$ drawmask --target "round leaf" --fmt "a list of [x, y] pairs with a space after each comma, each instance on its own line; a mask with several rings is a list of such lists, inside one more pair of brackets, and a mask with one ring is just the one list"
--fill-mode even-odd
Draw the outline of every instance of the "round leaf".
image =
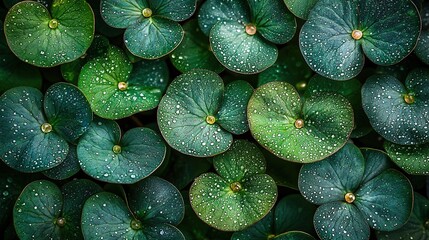
[[68, 151], [68, 143], [54, 131], [44, 133], [40, 127], [47, 122], [43, 114], [42, 107], [42, 94], [36, 89], [29, 87], [18, 87], [6, 91], [0, 98], [0, 139], [2, 143], [0, 147], [0, 155], [3, 161], [10, 167], [19, 171], [26, 172], [37, 172], [49, 169], [58, 165], [66, 158]]
[[158, 124], [161, 132], [164, 138], [171, 147], [184, 154], [201, 157], [212, 156], [226, 151], [232, 143], [232, 135], [220, 127], [214, 118], [218, 110], [223, 99], [224, 87], [222, 79], [216, 73], [206, 70], [194, 70], [177, 77], [170, 85], [166, 93], [159, 104], [158, 113]]
[[[427, 74], [429, 74], [428, 70], [417, 69], [411, 72], [408, 76], [406, 82], [406, 87], [398, 80], [394, 77], [389, 75], [373, 75], [364, 84], [362, 90], [362, 97], [363, 107], [375, 131], [389, 141], [403, 145], [410, 145], [421, 144], [429, 141], [429, 91]], [[411, 101], [410, 96], [413, 98]]]
[[284, 0], [285, 3], [289, 10], [296, 16], [302, 19], [307, 19], [310, 12], [318, 0]]
[[243, 134], [249, 130], [246, 111], [248, 102], [250, 98], [253, 93], [253, 88], [247, 81], [237, 80], [226, 85], [225, 90], [224, 98], [221, 106], [218, 112], [217, 117], [219, 125], [226, 130], [232, 133], [237, 134]]
[[207, 69], [219, 73], [223, 71], [224, 67], [220, 64], [212, 53], [211, 48], [209, 44], [209, 40], [203, 33], [199, 28], [196, 20], [191, 20], [183, 25], [184, 32], [185, 30], [184, 38], [180, 45], [174, 50], [170, 56], [170, 59], [175, 68], [176, 68], [183, 73], [189, 71], [193, 69]]
[[42, 67], [50, 67], [73, 61], [83, 55], [90, 46], [94, 35], [94, 15], [90, 6], [85, 0], [56, 0], [52, 3], [50, 12], [41, 3], [30, 1], [23, 1], [13, 6], [9, 11], [5, 20], [5, 34], [9, 45], [12, 51], [22, 60], [31, 64]]
[[214, 54], [221, 64], [231, 71], [243, 74], [252, 74], [260, 72], [274, 64], [278, 56], [278, 51], [275, 45], [262, 38], [259, 34], [251, 35], [247, 34], [243, 25], [237, 22], [229, 21], [219, 21], [212, 29], [210, 33], [210, 43]]
[[77, 153], [76, 146], [69, 144], [69, 150], [67, 155], [63, 162], [59, 165], [53, 168], [47, 170], [42, 173], [49, 178], [57, 180], [63, 180], [71, 177], [80, 171], [80, 167], [79, 162], [77, 157]]
[[[354, 125], [353, 120], [353, 112], [351, 106], [345, 98], [339, 95], [327, 93], [316, 94], [311, 96], [302, 103], [297, 91], [290, 84], [283, 82], [272, 82], [259, 87], [252, 96], [249, 102], [247, 110], [248, 118], [251, 132], [254, 138], [263, 146], [279, 157], [289, 161], [307, 163], [321, 160], [333, 154], [346, 143]], [[303, 123], [303, 125], [297, 125], [298, 122]]]
[[359, 211], [354, 205], [342, 202], [332, 202], [320, 206], [316, 211], [314, 219], [314, 226], [319, 237], [323, 240], [333, 239], [344, 240], [348, 239], [365, 240], [369, 239], [370, 235], [370, 229], [362, 214]]
[[403, 226], [407, 221], [412, 211], [413, 199], [413, 192], [412, 187], [408, 179], [398, 171], [394, 170], [386, 170], [381, 174], [362, 185], [356, 193], [356, 201], [354, 202], [356, 206], [362, 213], [370, 226], [376, 230], [387, 231], [393, 231]]
[[144, 61], [132, 65], [121, 50], [115, 47], [111, 47], [109, 51], [108, 57], [91, 59], [82, 69], [79, 79], [79, 87], [87, 97], [95, 114], [104, 118], [113, 119], [125, 118], [139, 112], [149, 110], [155, 108], [159, 102], [168, 82], [169, 75], [165, 62], [159, 61], [148, 62]]
[[166, 148], [160, 136], [153, 131], [147, 128], [134, 128], [126, 132], [120, 140], [120, 127], [113, 121], [98, 119], [92, 123], [90, 128], [86, 134], [80, 139], [77, 149], [79, 162], [84, 172], [93, 177], [99, 180], [114, 183], [128, 184], [136, 182], [148, 176], [160, 166], [166, 154]]
[[429, 175], [429, 144], [410, 146], [399, 145], [386, 141], [384, 146], [388, 154], [392, 161], [409, 174], [424, 175]]
[[83, 93], [74, 85], [65, 83], [58, 83], [51, 86], [47, 91], [44, 98], [44, 112], [49, 122], [52, 126], [54, 131], [69, 142], [75, 142], [81, 135], [87, 131], [92, 120], [93, 115], [89, 104]]
[[31, 182], [23, 191], [15, 204], [13, 215], [13, 219], [17, 235], [21, 239], [47, 239], [60, 236], [60, 225], [55, 224], [57, 219], [61, 213], [63, 197], [59, 188], [55, 184], [45, 180]]
[[359, 149], [352, 144], [346, 144], [343, 148], [333, 155], [322, 161], [304, 165], [301, 169], [298, 181], [299, 190], [306, 199], [311, 202], [319, 205], [335, 201], [340, 201], [344, 200], [345, 194], [349, 192], [354, 192], [360, 185], [365, 169], [365, 160]]

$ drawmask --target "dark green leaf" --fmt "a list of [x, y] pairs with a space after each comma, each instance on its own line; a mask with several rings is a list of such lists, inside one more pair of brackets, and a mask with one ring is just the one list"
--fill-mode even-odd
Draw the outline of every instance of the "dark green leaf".
[[429, 64], [429, 31], [427, 30], [423, 30], [420, 35], [419, 38], [418, 42], [414, 51], [415, 55], [423, 62], [426, 64]]
[[113, 121], [108, 120], [96, 119], [91, 125], [90, 129], [80, 140], [77, 149], [79, 162], [84, 172], [93, 177], [99, 180], [114, 183], [128, 184], [136, 182], [148, 176], [156, 170], [161, 164], [165, 156], [166, 150], [165, 145], [160, 136], [153, 131], [147, 128], [134, 128], [126, 132], [121, 139], [119, 126]]
[[49, 178], [57, 180], [63, 180], [71, 177], [80, 171], [80, 167], [79, 162], [77, 157], [77, 153], [76, 146], [69, 144], [69, 150], [67, 156], [61, 164], [53, 168], [47, 170], [42, 173]]
[[410, 146], [399, 145], [386, 141], [384, 145], [387, 153], [392, 160], [396, 164], [405, 171], [410, 174], [423, 175], [429, 175], [429, 144]]
[[29, 1], [23, 1], [13, 6], [9, 11], [5, 20], [5, 34], [10, 48], [21, 60], [34, 65], [42, 67], [50, 67], [73, 61], [84, 54], [89, 47], [93, 39], [94, 33], [94, 15], [90, 6], [85, 0], [55, 0], [51, 6], [50, 13], [47, 8], [40, 3]]
[[232, 135], [220, 127], [216, 121], [215, 117], [223, 100], [224, 86], [222, 79], [216, 73], [206, 70], [193, 70], [177, 77], [170, 85], [166, 93], [159, 104], [158, 113], [158, 124], [161, 132], [164, 138], [171, 147], [184, 154], [201, 157], [216, 155], [225, 151], [229, 148], [232, 143]]
[[167, 0], [147, 0], [150, 6], [154, 13], [154, 15], [158, 15], [175, 21], [184, 21], [192, 16], [196, 8], [196, 0], [173, 0], [175, 1]]
[[376, 230], [387, 231], [392, 231], [398, 229], [404, 225], [408, 219], [412, 211], [413, 199], [413, 192], [412, 187], [408, 179], [398, 171], [394, 170], [386, 170], [378, 176], [363, 184], [355, 194], [357, 199], [354, 202], [356, 206], [364, 216], [370, 226]]
[[364, 183], [368, 182], [368, 181], [382, 173], [385, 170], [391, 167], [392, 167], [391, 161], [390, 160], [388, 156], [383, 152], [379, 150], [367, 148], [362, 148], [361, 151], [365, 159], [365, 172], [361, 182]]
[[354, 144], [346, 144], [343, 148], [333, 155], [322, 161], [304, 165], [301, 169], [298, 181], [300, 192], [308, 201], [319, 205], [335, 201], [340, 201], [344, 200], [345, 194], [349, 192], [354, 192], [359, 186], [364, 175], [365, 167], [365, 160], [359, 149]]
[[310, 12], [318, 0], [284, 0], [285, 3], [289, 10], [296, 16], [302, 19], [307, 19]]

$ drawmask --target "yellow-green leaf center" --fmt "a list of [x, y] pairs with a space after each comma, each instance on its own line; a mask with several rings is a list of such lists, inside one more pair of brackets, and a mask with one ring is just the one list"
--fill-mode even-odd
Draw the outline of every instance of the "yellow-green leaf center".
[[238, 182], [234, 182], [230, 184], [230, 188], [233, 192], [237, 192], [241, 190], [242, 188], [241, 184]]
[[116, 154], [117, 154], [121, 153], [122, 149], [121, 146], [117, 145], [114, 145], [112, 149], [112, 151]]
[[352, 203], [354, 202], [356, 198], [354, 194], [350, 192], [344, 195], [346, 196], [344, 198], [347, 203]]
[[255, 35], [257, 31], [257, 30], [256, 26], [252, 23], [249, 23], [245, 25], [245, 30], [248, 35]]
[[54, 19], [51, 19], [48, 24], [49, 28], [54, 29], [56, 29], [57, 28], [59, 24], [58, 20]]
[[415, 99], [413, 95], [406, 94], [405, 96], [404, 94], [404, 101], [408, 104], [413, 104], [415, 101]]
[[134, 230], [140, 230], [143, 226], [140, 220], [136, 219], [133, 219], [130, 224], [130, 227]]
[[119, 90], [123, 91], [127, 90], [128, 86], [129, 85], [125, 82], [119, 82], [117, 86]]
[[41, 126], [41, 131], [44, 133], [48, 133], [52, 131], [53, 129], [51, 124], [47, 123], [43, 123]]
[[295, 126], [295, 128], [300, 129], [304, 127], [304, 120], [302, 119], [297, 119], [294, 124]]
[[59, 218], [57, 218], [56, 223], [56, 225], [60, 227], [64, 227], [66, 223], [66, 222], [65, 218], [61, 217]]
[[351, 34], [352, 38], [355, 40], [360, 40], [363, 36], [363, 34], [361, 30], [353, 30]]
[[142, 15], [146, 18], [147, 18], [151, 17], [153, 12], [152, 11], [150, 8], [144, 8], [142, 11]]
[[212, 125], [216, 122], [216, 118], [213, 116], [210, 115], [206, 117], [206, 122], [211, 125]]

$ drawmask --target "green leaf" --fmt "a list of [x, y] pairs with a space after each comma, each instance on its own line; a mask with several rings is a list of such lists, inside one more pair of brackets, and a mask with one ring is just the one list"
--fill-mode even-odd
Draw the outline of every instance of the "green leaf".
[[429, 144], [426, 144], [410, 146], [399, 145], [391, 142], [386, 141], [384, 144], [384, 149], [385, 147], [387, 153], [394, 163], [397, 165], [409, 174], [422, 175], [429, 175], [429, 162], [428, 164], [429, 156]]
[[168, 54], [178, 47], [182, 40], [184, 35], [181, 25], [171, 20], [159, 17], [144, 18], [139, 24], [131, 26], [125, 31], [124, 38], [126, 46], [131, 53], [142, 58], [149, 59], [156, 59]]
[[394, 143], [404, 145], [410, 145], [421, 144], [429, 141], [429, 122], [426, 120], [429, 119], [429, 95], [428, 78], [429, 70], [423, 69], [415, 69], [408, 75], [405, 86], [393, 76], [387, 75], [373, 75], [364, 84], [362, 90], [362, 101], [364, 109], [374, 130], [386, 139]]
[[387, 154], [377, 149], [363, 148], [361, 151], [365, 159], [365, 171], [362, 179], [362, 183], [368, 182], [369, 181], [380, 174], [385, 170], [389, 168], [393, 167], [391, 162]]
[[429, 238], [429, 233], [427, 229], [427, 220], [429, 217], [429, 203], [428, 199], [416, 192], [414, 196], [414, 200], [413, 211], [410, 217], [405, 225], [399, 229], [394, 231], [386, 232], [377, 232], [377, 239], [384, 240], [399, 240], [408, 238], [411, 239], [425, 239]]
[[274, 237], [273, 240], [315, 240], [315, 238], [309, 234], [304, 232], [298, 231], [292, 231], [290, 232], [284, 233]]
[[66, 83], [58, 83], [53, 85], [46, 91], [44, 99], [44, 111], [46, 116], [54, 131], [57, 133], [68, 142], [74, 142], [84, 133], [85, 133], [91, 124], [93, 115], [89, 104], [83, 93], [74, 85]]
[[322, 161], [304, 165], [301, 169], [298, 181], [299, 190], [306, 199], [311, 202], [319, 205], [335, 201], [342, 201], [347, 193], [355, 191], [359, 186], [364, 175], [365, 167], [365, 160], [358, 147], [352, 144], [346, 144], [343, 148], [333, 155]]
[[226, 85], [225, 90], [224, 98], [221, 106], [218, 112], [216, 117], [220, 126], [226, 130], [232, 133], [237, 134], [242, 134], [248, 131], [249, 127], [247, 121], [247, 116], [246, 112], [248, 103], [250, 98], [253, 93], [254, 89], [248, 82], [242, 80], [238, 80], [230, 83]]
[[42, 107], [42, 94], [36, 89], [29, 87], [18, 87], [6, 91], [0, 98], [0, 139], [2, 143], [0, 147], [0, 155], [3, 161], [10, 167], [16, 170], [24, 172], [37, 172], [49, 169], [58, 165], [66, 158], [68, 151], [68, 143], [54, 131], [49, 131], [49, 128], [45, 129], [46, 134], [42, 130], [42, 124], [44, 127], [47, 122], [43, 114]]
[[257, 146], [254, 144], [245, 140], [236, 140], [233, 144], [229, 150], [224, 153], [218, 155], [213, 158], [213, 163], [214, 167], [221, 177], [228, 182], [232, 183], [237, 181], [239, 182], [253, 175], [260, 174], [264, 173], [266, 169], [266, 165], [264, 156]]
[[413, 199], [413, 192], [411, 184], [407, 178], [399, 172], [395, 170], [386, 170], [378, 176], [363, 184], [356, 193], [355, 205], [362, 213], [370, 226], [376, 230], [387, 231], [392, 231], [400, 228], [406, 223], [412, 211]]
[[184, 32], [185, 30], [184, 38], [180, 45], [174, 50], [170, 56], [170, 59], [175, 68], [183, 73], [189, 71], [193, 69], [207, 69], [218, 73], [222, 72], [224, 68], [217, 60], [213, 54], [210, 47], [209, 40], [200, 29], [196, 20], [191, 20], [183, 25]]
[[310, 12], [318, 0], [284, 0], [285, 3], [289, 10], [296, 16], [300, 18], [305, 20], [307, 19]]
[[241, 230], [249, 226], [263, 218], [272, 208], [277, 198], [277, 187], [273, 179], [268, 175], [264, 174], [265, 170], [265, 161], [263, 155], [255, 145], [244, 140], [237, 140], [228, 151], [214, 158], [214, 166], [219, 175], [212, 173], [206, 173], [200, 176], [195, 180], [190, 189], [190, 199], [191, 205], [199, 218], [209, 225], [217, 229], [224, 231], [236, 231]]
[[195, 0], [177, 0], [173, 1], [169, 0], [147, 0], [151, 8], [155, 14], [175, 21], [183, 21], [191, 17], [196, 9], [196, 5], [197, 1]]
[[[364, 64], [364, 54], [373, 62], [380, 65], [392, 65], [399, 62], [413, 50], [420, 32], [420, 21], [418, 11], [411, 1], [396, 0], [387, 2], [369, 1], [364, 0], [354, 1], [320, 0], [315, 5], [308, 17], [308, 21], [303, 25], [300, 35], [300, 47], [305, 59], [311, 68], [322, 76], [337, 80], [345, 80], [353, 78], [361, 72]], [[359, 30], [361, 35], [352, 36], [353, 30]], [[331, 27], [326, 28], [327, 24]]]
[[291, 84], [297, 88], [298, 92], [302, 93], [306, 86], [307, 82], [313, 74], [312, 70], [308, 67], [297, 45], [289, 45], [279, 50], [279, 56], [275, 64], [259, 74], [258, 77], [258, 87], [266, 83], [276, 81], [282, 81], [287, 82]]
[[55, 0], [52, 4], [50, 11], [40, 3], [29, 1], [23, 1], [13, 6], [9, 11], [5, 20], [5, 34], [10, 48], [20, 59], [28, 63], [41, 67], [51, 67], [75, 60], [84, 54], [89, 47], [93, 39], [94, 33], [94, 15], [91, 8], [87, 2], [82, 0]]
[[231, 71], [243, 74], [252, 74], [261, 72], [275, 63], [278, 55], [277, 47], [273, 44], [264, 39], [259, 34], [251, 35], [247, 34], [243, 25], [237, 22], [231, 21], [219, 21], [212, 29], [210, 33], [210, 43], [214, 54], [221, 64]]
[[149, 222], [155, 224], [166, 223], [176, 225], [181, 222], [185, 213], [184, 202], [180, 193], [176, 187], [167, 181], [157, 177], [149, 177], [132, 186], [128, 196], [129, 200], [129, 206], [130, 208], [138, 219], [144, 222]]
[[346, 143], [354, 125], [353, 120], [353, 112], [351, 106], [345, 98], [336, 94], [326, 93], [316, 94], [307, 99], [302, 103], [298, 94], [294, 88], [289, 84], [285, 82], [272, 82], [259, 87], [252, 96], [249, 102], [247, 112], [251, 132], [254, 138], [263, 146], [279, 157], [289, 161], [296, 162], [306, 163], [318, 161], [331, 155], [337, 151]]
[[415, 55], [423, 62], [426, 64], [429, 64], [429, 31], [427, 30], [422, 30], [418, 41], [416, 46], [414, 50]]
[[101, 192], [90, 197], [85, 203], [82, 212], [82, 232], [85, 239], [97, 239], [101, 237], [106, 240], [125, 239], [144, 239], [142, 231], [136, 231], [131, 228], [131, 223], [134, 219], [129, 211], [125, 202], [119, 196], [106, 192]]
[[64, 180], [71, 177], [80, 171], [80, 167], [79, 162], [77, 157], [77, 153], [76, 146], [69, 144], [69, 150], [67, 155], [63, 162], [59, 165], [53, 168], [47, 170], [43, 172], [44, 175], [51, 179], [58, 180]]
[[362, 107], [361, 93], [361, 89], [362, 85], [358, 80], [354, 78], [349, 80], [343, 81], [337, 81], [326, 78], [319, 75], [315, 75], [309, 80], [305, 93], [305, 97], [309, 97], [309, 96], [318, 92], [332, 92], [340, 94], [346, 98], [351, 104], [353, 108], [355, 120], [355, 125], [351, 137], [358, 138], [363, 136], [369, 133], [372, 129], [368, 119], [366, 116]]
[[202, 4], [198, 14], [198, 19], [199, 25], [203, 33], [208, 36], [211, 30], [215, 24], [219, 21], [229, 21], [242, 22], [246, 23], [250, 22], [250, 13], [249, 6], [246, 0], [207, 0]]
[[290, 12], [288, 10], [282, 0], [264, 1], [252, 0], [248, 0], [249, 5], [251, 11], [252, 21], [256, 26], [257, 31], [267, 40], [275, 44], [284, 44], [291, 40], [294, 35], [296, 31], [297, 25], [294, 15]]
[[362, 214], [360, 212], [354, 205], [342, 202], [332, 202], [320, 206], [316, 211], [314, 219], [314, 226], [318, 235], [322, 239], [328, 239], [345, 240], [347, 239], [366, 240], [370, 238], [370, 229]]
[[59, 237], [60, 233], [60, 226], [55, 222], [61, 213], [63, 197], [59, 188], [54, 183], [44, 180], [42, 180], [33, 182], [26, 186], [15, 204], [13, 215], [13, 220], [17, 234], [20, 239], [46, 239], [55, 236]]
[[77, 150], [80, 165], [83, 171], [89, 175], [99, 180], [112, 183], [129, 184], [134, 183], [148, 176], [152, 173], [161, 165], [166, 153], [166, 147], [160, 136], [153, 131], [147, 128], [134, 128], [126, 132], [121, 138], [119, 125], [114, 121], [99, 119], [95, 119], [87, 133], [80, 139]]
[[136, 0], [123, 1], [121, 0], [101, 0], [100, 7], [102, 19], [109, 25], [116, 28], [126, 28], [140, 21], [144, 18], [142, 14], [142, 9], [149, 7], [147, 0], [140, 1]]
[[157, 115], [159, 128], [164, 138], [171, 147], [184, 154], [201, 157], [214, 156], [227, 150], [232, 143], [232, 135], [220, 127], [216, 121], [215, 117], [223, 100], [224, 86], [222, 79], [216, 73], [206, 70], [193, 70], [177, 77], [170, 85], [166, 93], [160, 102]]
[[79, 79], [79, 87], [87, 97], [91, 105], [92, 110], [99, 116], [109, 119], [116, 119], [128, 117], [138, 112], [149, 110], [155, 108], [158, 104], [163, 92], [167, 86], [169, 77], [166, 64], [162, 61], [144, 61], [136, 63], [132, 65], [121, 50], [115, 47], [111, 47], [107, 58], [96, 58], [88, 62], [82, 69]]

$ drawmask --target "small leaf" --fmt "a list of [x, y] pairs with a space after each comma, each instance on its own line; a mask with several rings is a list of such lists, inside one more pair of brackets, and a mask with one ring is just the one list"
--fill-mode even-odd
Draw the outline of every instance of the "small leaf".
[[285, 3], [289, 10], [296, 16], [300, 18], [305, 20], [307, 19], [310, 12], [318, 0], [284, 0]]

